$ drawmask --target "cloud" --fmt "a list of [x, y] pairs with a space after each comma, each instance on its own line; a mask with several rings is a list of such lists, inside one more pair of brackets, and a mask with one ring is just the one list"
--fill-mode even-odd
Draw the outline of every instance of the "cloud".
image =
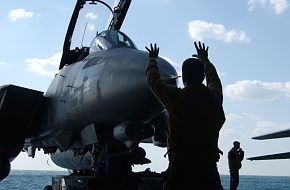
[[227, 122], [232, 121], [234, 121], [239, 120], [243, 118], [243, 116], [236, 114], [227, 114], [226, 116], [226, 120]]
[[235, 132], [232, 128], [222, 128], [220, 132], [220, 137], [230, 137], [234, 136]]
[[57, 53], [52, 56], [46, 59], [42, 59], [36, 58], [28, 59], [24, 62], [28, 63], [28, 70], [29, 70], [36, 73], [47, 76], [53, 76], [57, 73], [58, 69], [58, 66], [60, 62], [62, 54], [61, 53]]
[[[174, 67], [177, 72], [178, 76], [182, 76], [182, 69], [181, 65], [180, 65], [176, 63], [171, 59], [169, 57], [161, 56], [159, 57], [161, 57], [167, 61]], [[178, 80], [178, 84], [176, 84], [180, 87], [183, 87], [182, 79], [179, 77]]]
[[259, 116], [247, 113], [244, 113], [243, 115], [248, 118], [252, 120], [256, 120], [256, 121], [261, 119], [261, 117]]
[[234, 99], [241, 100], [265, 101], [271, 101], [277, 98], [278, 97], [290, 97], [290, 82], [283, 83], [281, 82], [265, 82], [254, 80], [255, 81], [245, 80], [243, 81], [239, 81], [234, 84], [227, 85], [224, 90], [225, 95]]
[[87, 19], [96, 20], [98, 17], [98, 15], [91, 12], [89, 13], [87, 13], [86, 16]]
[[225, 77], [226, 75], [227, 74], [221, 71], [217, 70], [218, 76], [221, 78]]
[[275, 132], [286, 129], [289, 129], [290, 127], [290, 123], [285, 123], [279, 124], [269, 121], [258, 121], [255, 128], [252, 132], [253, 135], [255, 136], [262, 135]]
[[87, 29], [90, 31], [94, 31], [96, 27], [92, 24], [90, 23], [87, 25]]
[[10, 66], [11, 64], [7, 62], [3, 61], [0, 60], [0, 66]]
[[[98, 15], [91, 12], [89, 13], [87, 13], [85, 17], [87, 18], [85, 19], [92, 20], [96, 20], [98, 17]], [[88, 23], [86, 27], [87, 27], [88, 31], [94, 31], [96, 27], [95, 26], [94, 24], [90, 23]]]
[[275, 14], [281, 14], [286, 11], [289, 5], [287, 1], [288, 0], [249, 0], [248, 2], [249, 10], [252, 11], [258, 7], [267, 9], [272, 10], [274, 10]]
[[10, 20], [13, 21], [19, 20], [27, 18], [31, 18], [35, 15], [34, 14], [33, 12], [26, 11], [25, 9], [21, 8], [17, 9], [15, 9], [10, 11], [9, 16]]
[[226, 122], [232, 122], [245, 119], [248, 120], [250, 119], [251, 120], [257, 121], [261, 119], [260, 117], [252, 114], [246, 113], [239, 114], [229, 113], [231, 114], [227, 114], [226, 117]]
[[168, 57], [163, 56], [159, 56], [161, 57], [170, 63], [176, 70], [179, 76], [181, 76], [182, 73], [181, 66], [173, 61], [173, 60]]
[[206, 38], [213, 38], [218, 40], [222, 40], [228, 43], [235, 42], [240, 42], [245, 43], [250, 42], [250, 39], [249, 39], [244, 31], [228, 30], [226, 29], [224, 25], [219, 24], [209, 23], [205, 21], [198, 20], [194, 20], [188, 23], [188, 32], [193, 40], [202, 40]]

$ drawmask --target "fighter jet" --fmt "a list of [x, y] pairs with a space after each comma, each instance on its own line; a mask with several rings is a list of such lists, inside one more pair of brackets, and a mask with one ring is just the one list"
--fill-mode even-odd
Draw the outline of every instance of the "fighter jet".
[[[281, 138], [290, 137], [290, 129], [285, 129], [287, 130], [284, 130], [276, 132], [263, 135], [254, 137], [251, 139], [263, 140], [268, 139], [272, 139]], [[289, 159], [290, 157], [290, 152], [285, 152], [287, 153], [280, 153], [267, 155], [254, 157], [248, 158], [247, 159], [252, 161], [253, 160], [264, 160], [281, 159]]]
[[[101, 158], [108, 155], [126, 152], [141, 142], [149, 142], [162, 147], [166, 144], [165, 128], [167, 121], [167, 114], [164, 109], [147, 86], [145, 72], [148, 59], [148, 52], [139, 50], [130, 38], [120, 30], [132, 0], [120, 0], [116, 6], [107, 4], [110, 1], [90, 0], [77, 0], [67, 31], [64, 42], [62, 56], [59, 66], [59, 70], [52, 81], [46, 92], [39, 91], [9, 84], [0, 87], [0, 121], [1, 125], [0, 142], [0, 180], [4, 179], [10, 172], [10, 164], [21, 151], [27, 152], [29, 157], [34, 157], [36, 150], [43, 149], [44, 153], [50, 154], [53, 162], [60, 167], [75, 171], [92, 171]], [[100, 32], [98, 31], [89, 46], [71, 47], [73, 35], [80, 11], [86, 6], [96, 7], [101, 6], [111, 14], [111, 20], [106, 30]], [[158, 65], [162, 79], [173, 85], [177, 85], [177, 73], [173, 66], [158, 56]]]

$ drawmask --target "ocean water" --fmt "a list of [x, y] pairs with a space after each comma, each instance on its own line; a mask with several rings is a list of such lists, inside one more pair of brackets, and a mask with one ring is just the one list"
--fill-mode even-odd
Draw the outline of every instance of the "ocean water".
[[0, 182], [0, 190], [43, 190], [46, 185], [51, 185], [52, 183], [52, 176], [61, 175], [66, 175], [69, 173], [65, 171], [44, 171], [24, 170], [12, 170], [7, 178]]
[[[238, 185], [238, 190], [290, 190], [290, 176], [264, 176], [246, 175], [241, 175], [240, 178], [239, 187]], [[228, 175], [221, 175], [221, 178], [222, 184], [225, 190], [229, 190], [230, 184], [230, 176]]]
[[[52, 180], [52, 176], [61, 175], [66, 175], [69, 173], [65, 171], [35, 171], [17, 170], [13, 170], [7, 178], [0, 182], [0, 190], [42, 190], [47, 185], [51, 185]], [[290, 190], [290, 176], [259, 176], [241, 175], [238, 190]], [[229, 185], [230, 177], [227, 175], [221, 175], [222, 184], [225, 190], [229, 190]]]

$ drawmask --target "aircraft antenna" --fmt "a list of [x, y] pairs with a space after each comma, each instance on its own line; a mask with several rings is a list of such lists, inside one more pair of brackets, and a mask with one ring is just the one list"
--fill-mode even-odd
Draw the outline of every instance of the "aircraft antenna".
[[86, 22], [83, 34], [81, 43], [81, 47], [83, 47], [83, 44], [84, 36], [86, 32], [87, 24], [87, 20]]

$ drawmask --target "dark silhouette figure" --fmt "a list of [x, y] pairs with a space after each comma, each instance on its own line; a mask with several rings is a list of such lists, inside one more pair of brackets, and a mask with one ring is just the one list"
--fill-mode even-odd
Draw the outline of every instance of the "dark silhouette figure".
[[238, 186], [239, 182], [239, 171], [242, 165], [241, 162], [243, 160], [244, 156], [244, 151], [240, 148], [240, 144], [238, 141], [234, 141], [233, 144], [234, 145], [232, 149], [228, 152], [228, 162], [230, 174], [230, 190], [236, 190]]
[[137, 164], [143, 164], [150, 163], [150, 160], [146, 158], [146, 154], [145, 150], [137, 145], [137, 146], [133, 148], [126, 152], [117, 153], [109, 156], [102, 161], [97, 165], [96, 179], [89, 181], [88, 188], [92, 188], [99, 189], [105, 188], [107, 190], [134, 190], [138, 188], [138, 184], [139, 180], [135, 174], [132, 170], [132, 165]]
[[[158, 69], [158, 60], [159, 48], [155, 45], [150, 44], [150, 48], [146, 47], [149, 53], [149, 62], [146, 71], [148, 85], [154, 94], [165, 108], [169, 115], [169, 119], [167, 133], [167, 143], [169, 164], [168, 169], [164, 172], [165, 184], [165, 190], [190, 189], [197, 187], [204, 190], [216, 190], [223, 189], [220, 179], [216, 164], [219, 160], [219, 153], [218, 144], [219, 132], [225, 121], [225, 117], [222, 105], [223, 100], [222, 89], [222, 85], [215, 68], [208, 58], [208, 47], [203, 43], [200, 42], [194, 43], [197, 53], [193, 58], [189, 58], [184, 61], [182, 67], [182, 77], [185, 88], [179, 88], [175, 86], [171, 85], [160, 79], [160, 75]], [[205, 77], [208, 85], [206, 86], [202, 83]]]

